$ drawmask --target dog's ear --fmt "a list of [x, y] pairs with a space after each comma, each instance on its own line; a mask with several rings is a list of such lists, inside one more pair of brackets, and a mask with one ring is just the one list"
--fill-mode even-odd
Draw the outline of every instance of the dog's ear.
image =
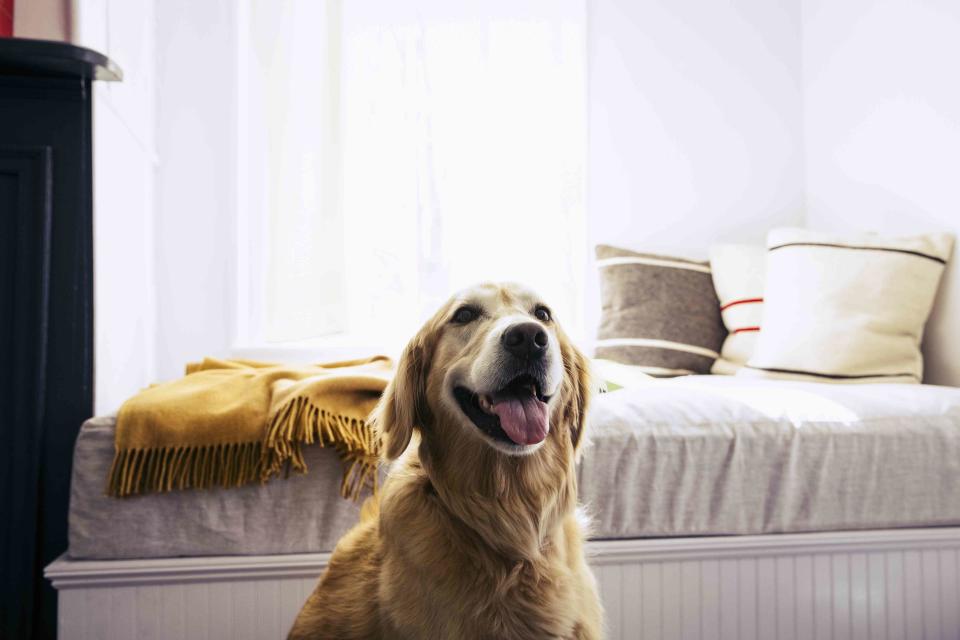
[[566, 394], [562, 411], [563, 419], [570, 432], [570, 436], [575, 452], [579, 450], [580, 445], [583, 440], [589, 405], [593, 390], [591, 373], [589, 360], [583, 354], [565, 335], [561, 333], [560, 337], [561, 353], [564, 361]]
[[429, 415], [429, 409], [426, 400], [426, 383], [434, 342], [432, 330], [429, 323], [407, 344], [400, 358], [395, 375], [386, 388], [378, 404], [371, 415], [370, 420], [382, 443], [383, 453], [387, 459], [392, 460], [400, 456], [409, 444], [414, 428], [422, 425]]

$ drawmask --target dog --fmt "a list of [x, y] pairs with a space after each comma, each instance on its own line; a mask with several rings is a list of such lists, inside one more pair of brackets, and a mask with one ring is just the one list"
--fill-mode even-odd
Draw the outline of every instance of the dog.
[[582, 553], [585, 534], [578, 515], [575, 461], [583, 441], [591, 389], [588, 362], [562, 331], [549, 308], [532, 292], [515, 284], [484, 284], [455, 294], [424, 326], [401, 353], [396, 373], [370, 418], [388, 460], [394, 461], [381, 491], [363, 505], [360, 522], [340, 540], [323, 575], [295, 621], [288, 638], [361, 638], [450, 639], [533, 638], [595, 639], [602, 636], [602, 612], [595, 581]]

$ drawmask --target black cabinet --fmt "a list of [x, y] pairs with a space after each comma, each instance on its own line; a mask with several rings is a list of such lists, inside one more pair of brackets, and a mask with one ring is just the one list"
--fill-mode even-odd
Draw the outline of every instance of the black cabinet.
[[56, 594], [42, 579], [42, 568], [67, 548], [66, 524], [73, 445], [80, 423], [93, 413], [92, 81], [121, 79], [119, 69], [99, 53], [62, 43], [0, 38], [0, 576], [3, 592], [0, 604], [0, 638], [56, 637]]

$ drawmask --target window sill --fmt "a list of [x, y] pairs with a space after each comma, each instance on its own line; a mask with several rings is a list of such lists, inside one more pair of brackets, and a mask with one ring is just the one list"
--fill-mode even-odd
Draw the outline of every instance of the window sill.
[[375, 355], [386, 355], [396, 360], [402, 350], [403, 344], [387, 344], [382, 340], [375, 340], [351, 334], [337, 334], [309, 340], [245, 345], [236, 345], [230, 349], [228, 357], [266, 362], [277, 362], [299, 364], [315, 364], [369, 357]]

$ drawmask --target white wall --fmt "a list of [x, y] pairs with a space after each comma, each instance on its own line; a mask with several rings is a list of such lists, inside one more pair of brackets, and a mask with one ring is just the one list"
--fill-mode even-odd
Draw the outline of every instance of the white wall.
[[[889, 234], [912, 234], [929, 230], [949, 230], [960, 236], [960, 4], [953, 0], [843, 0], [804, 0], [803, 30], [807, 196], [808, 204], [807, 225], [813, 228], [874, 231]], [[924, 347], [927, 382], [960, 385], [960, 275], [956, 253], [942, 284], [938, 304], [928, 325]]]
[[96, 83], [94, 96], [95, 190], [95, 285], [96, 413], [113, 412], [124, 400], [152, 382], [181, 375], [186, 362], [208, 355], [225, 355], [233, 330], [236, 169], [234, 159], [236, 87], [235, 3], [230, 1], [79, 0], [74, 10], [74, 42], [104, 52], [124, 69], [123, 83]]
[[[600, 242], [701, 254], [714, 241], [760, 241], [769, 227], [804, 223], [817, 228], [869, 228], [890, 233], [960, 227], [960, 97], [952, 62], [960, 58], [960, 8], [948, 2], [785, 0], [736, 0], [726, 4], [683, 0], [588, 0], [588, 247]], [[234, 132], [238, 122], [237, 3], [229, 1], [80, 0], [74, 20], [79, 41], [113, 56], [126, 71], [125, 83], [97, 88], [97, 411], [110, 410], [143, 384], [180, 375], [187, 360], [228, 352], [235, 331], [238, 166]], [[950, 318], [960, 317], [960, 276], [949, 274], [948, 289], [930, 324], [927, 354], [931, 381], [960, 383], [960, 354], [946, 349]], [[595, 272], [588, 271], [588, 328], [594, 325], [598, 308]]]
[[103, 52], [124, 70], [123, 83], [94, 83], [94, 237], [95, 259], [95, 411], [100, 414], [115, 410], [124, 399], [154, 381], [154, 327], [155, 321], [153, 227], [153, 177], [156, 154], [154, 140], [154, 59], [153, 0], [82, 0], [76, 4], [75, 43]]
[[718, 240], [760, 239], [770, 224], [800, 223], [802, 213], [802, 159], [799, 24], [798, 0], [736, 0], [719, 4], [694, 0], [592, 0], [589, 4], [589, 206], [593, 241], [697, 248]]
[[[802, 190], [799, 1], [742, 0], [723, 6], [689, 0], [590, 0], [588, 4], [588, 103], [589, 119], [588, 246], [603, 242], [700, 252], [713, 240], [760, 240], [771, 225], [801, 223]], [[237, 123], [237, 3], [221, 0], [199, 3], [175, 0], [156, 4], [156, 145], [157, 157], [154, 238], [156, 301], [154, 379], [177, 377], [188, 360], [227, 352], [235, 332], [235, 271], [237, 171], [233, 130]], [[587, 291], [588, 327], [592, 327], [599, 307], [595, 287]], [[106, 0], [84, 0], [109, 15], [115, 12]], [[596, 284], [596, 274], [590, 269], [586, 282]]]
[[[803, 184], [799, 0], [735, 0], [723, 3], [694, 0], [589, 0], [588, 75], [589, 146], [588, 205], [590, 249], [601, 242], [638, 248], [670, 250], [705, 255], [708, 244], [719, 241], [761, 241], [770, 226], [802, 224]], [[593, 324], [599, 311], [595, 273], [586, 280], [594, 285], [587, 298]]]

